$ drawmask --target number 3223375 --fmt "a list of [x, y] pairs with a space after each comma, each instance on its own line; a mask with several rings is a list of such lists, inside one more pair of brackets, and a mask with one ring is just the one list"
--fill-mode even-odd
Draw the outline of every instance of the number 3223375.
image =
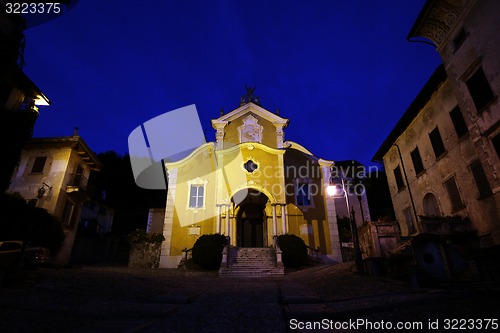
[[5, 3], [5, 14], [38, 14], [53, 13], [57, 14], [61, 12], [60, 3]]

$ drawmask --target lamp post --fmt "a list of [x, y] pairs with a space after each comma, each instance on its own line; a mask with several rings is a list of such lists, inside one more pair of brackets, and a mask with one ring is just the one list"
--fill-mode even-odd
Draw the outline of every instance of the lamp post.
[[[345, 179], [342, 177], [340, 177], [341, 183], [339, 184], [335, 184], [332, 182], [327, 188], [327, 193], [330, 197], [334, 197], [338, 196], [339, 192], [342, 192], [346, 204], [349, 222], [350, 223], [351, 235], [355, 252], [355, 263], [357, 271], [360, 275], [364, 273], [362, 257], [362, 253], [359, 244], [358, 234], [354, 216], [354, 211], [350, 205], [348, 193], [346, 184]], [[341, 186], [341, 188], [338, 187]]]

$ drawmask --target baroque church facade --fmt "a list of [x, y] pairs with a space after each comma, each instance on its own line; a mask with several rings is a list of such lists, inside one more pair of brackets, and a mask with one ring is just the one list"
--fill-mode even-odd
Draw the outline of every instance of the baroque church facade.
[[[290, 121], [261, 107], [259, 101], [250, 91], [241, 100], [239, 107], [211, 121], [217, 141], [203, 144], [182, 160], [164, 163], [168, 174], [168, 192], [165, 210], [151, 210], [148, 232], [161, 231], [165, 238], [161, 248], [160, 268], [176, 268], [182, 257], [182, 249], [191, 248], [200, 235], [219, 233], [230, 237], [230, 247], [273, 247], [275, 236], [282, 234], [294, 234], [300, 236], [310, 248], [319, 249], [323, 260], [340, 263], [342, 259], [337, 220], [337, 205], [345, 209], [345, 198], [336, 198], [326, 195], [326, 187], [330, 184], [333, 161], [318, 158], [300, 144], [284, 140], [284, 131]], [[363, 194], [360, 207], [366, 219], [370, 219], [366, 198]]]

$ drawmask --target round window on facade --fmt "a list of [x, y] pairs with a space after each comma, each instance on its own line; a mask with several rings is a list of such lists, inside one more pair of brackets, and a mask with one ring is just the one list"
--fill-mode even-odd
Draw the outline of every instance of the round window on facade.
[[257, 171], [258, 166], [254, 161], [250, 160], [244, 164], [245, 171], [246, 169], [249, 173], [253, 173], [256, 169]]

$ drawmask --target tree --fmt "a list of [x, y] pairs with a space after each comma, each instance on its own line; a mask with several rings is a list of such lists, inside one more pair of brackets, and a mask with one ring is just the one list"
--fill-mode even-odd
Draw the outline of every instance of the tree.
[[64, 233], [61, 223], [44, 209], [31, 206], [18, 193], [9, 193], [0, 196], [0, 235], [2, 235], [2, 240], [20, 240], [35, 246], [41, 246], [49, 248], [53, 254], [57, 252], [61, 245], [64, 239]]
[[140, 188], [135, 184], [129, 156], [127, 155], [122, 156], [113, 151], [108, 151], [97, 155], [104, 166], [103, 171], [94, 173], [90, 178], [90, 183], [97, 191], [106, 193], [106, 203], [115, 210], [112, 233], [123, 235], [127, 235], [131, 232], [138, 229], [146, 229], [148, 214], [150, 208], [157, 207], [164, 207], [166, 202], [166, 190], [148, 190]]

